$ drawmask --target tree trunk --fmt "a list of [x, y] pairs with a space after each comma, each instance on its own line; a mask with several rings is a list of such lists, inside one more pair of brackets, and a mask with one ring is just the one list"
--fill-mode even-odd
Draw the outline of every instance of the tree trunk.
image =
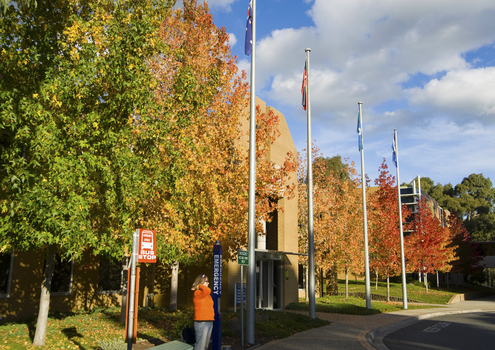
[[379, 279], [378, 271], [376, 271], [376, 281], [375, 288], [377, 291], [378, 287], [378, 277]]
[[389, 275], [387, 275], [387, 301], [390, 302], [390, 288], [389, 279]]
[[345, 270], [345, 299], [348, 299], [349, 294], [348, 277], [348, 267], [346, 267]]
[[44, 270], [44, 274], [43, 281], [41, 285], [41, 291], [39, 309], [36, 328], [33, 344], [35, 346], [44, 346], [46, 341], [47, 321], [49, 309], [51, 285], [55, 266], [55, 262], [56, 246], [51, 244], [47, 249], [46, 258], [46, 264]]
[[315, 270], [315, 297], [322, 297], [323, 295], [323, 290], [322, 292], [323, 287], [322, 278], [322, 273], [321, 269], [317, 268]]
[[338, 295], [338, 287], [337, 270], [337, 266], [333, 266], [331, 270], [327, 272], [326, 288], [327, 290], [326, 291], [327, 295]]
[[[127, 316], [126, 311], [127, 313], [127, 298], [128, 288], [127, 283], [124, 283], [123, 288], [122, 294], [121, 311], [121, 315], [120, 322], [124, 324], [125, 324]], [[124, 268], [122, 273], [126, 276], [126, 281], [128, 281], [128, 271], [127, 263]]]
[[426, 293], [428, 293], [428, 274], [429, 273], [425, 272], [424, 279], [424, 281], [426, 289]]
[[309, 273], [309, 265], [307, 265], [306, 268], [305, 289], [306, 302], [307, 301], [309, 301], [309, 277], [308, 279]]
[[419, 283], [420, 282], [421, 284], [422, 280], [422, 273], [420, 269], [418, 272]]
[[172, 311], [177, 311], [177, 302], [178, 284], [178, 280], [179, 262], [175, 260], [171, 267], [172, 271], [171, 282], [171, 288], [170, 303], [169, 310]]
[[441, 289], [439, 288], [440, 286], [439, 277], [439, 273], [437, 269], [436, 273], [437, 279], [437, 290]]

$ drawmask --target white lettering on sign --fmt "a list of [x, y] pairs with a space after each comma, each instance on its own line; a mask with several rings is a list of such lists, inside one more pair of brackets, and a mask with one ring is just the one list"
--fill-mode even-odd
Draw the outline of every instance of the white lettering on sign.
[[156, 231], [140, 229], [139, 236], [139, 245], [138, 262], [151, 263], [156, 263], [156, 249], [155, 245], [156, 237]]
[[220, 284], [221, 274], [220, 266], [221, 262], [220, 259], [220, 255], [215, 254], [214, 256], [213, 277], [213, 293], [219, 295], [221, 292]]

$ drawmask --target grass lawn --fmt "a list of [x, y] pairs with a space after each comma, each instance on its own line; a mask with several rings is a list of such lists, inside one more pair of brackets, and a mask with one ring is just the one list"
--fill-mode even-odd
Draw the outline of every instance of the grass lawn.
[[[99, 341], [116, 339], [124, 343], [124, 325], [120, 323], [120, 308], [114, 308], [90, 312], [55, 314], [49, 316], [45, 349], [100, 349]], [[180, 331], [185, 326], [193, 326], [193, 310], [173, 312], [163, 309], [156, 308], [147, 310], [140, 309], [138, 313], [138, 340], [154, 340], [159, 339], [164, 342], [180, 339]], [[265, 342], [286, 337], [301, 331], [329, 324], [328, 320], [312, 319], [305, 315], [283, 311], [256, 310], [255, 335], [257, 341]], [[41, 349], [32, 345], [36, 322], [35, 317], [16, 322], [0, 325], [0, 349]], [[225, 344], [240, 343], [241, 327], [240, 312], [224, 311], [222, 315], [222, 339]], [[246, 312], [243, 320], [246, 322]]]
[[[124, 325], [120, 323], [120, 308], [110, 308], [78, 313], [56, 313], [50, 315], [48, 323], [46, 349], [99, 349], [99, 340], [120, 339], [123, 343]], [[180, 331], [183, 327], [192, 325], [193, 310], [183, 310], [176, 312], [170, 312], [165, 309], [154, 308], [149, 310], [139, 309], [138, 340], [148, 340], [159, 339], [165, 342], [180, 338]], [[312, 320], [308, 316], [284, 311], [276, 311], [256, 310], [255, 338], [263, 343], [275, 339], [283, 338], [304, 330], [329, 324], [319, 319]], [[326, 296], [316, 299], [316, 311], [360, 315], [367, 315], [402, 310], [402, 303], [392, 303], [372, 301], [372, 308], [368, 310], [364, 299], [355, 297], [335, 296]], [[40, 349], [32, 345], [36, 322], [35, 317], [0, 325], [0, 349]], [[408, 284], [408, 298], [418, 300], [426, 304], [446, 304], [455, 293], [492, 290], [484, 287], [466, 286], [457, 289], [441, 290], [432, 287], [427, 294], [423, 285]], [[222, 333], [226, 344], [240, 343], [240, 312], [222, 311]], [[349, 285], [349, 292], [365, 292], [364, 281], [351, 281]], [[386, 295], [386, 283], [379, 282], [377, 290], [373, 282], [370, 293]], [[302, 300], [287, 306], [291, 310], [308, 310], [308, 303]], [[390, 290], [393, 296], [402, 296], [401, 283], [391, 283]], [[339, 292], [345, 292], [344, 281], [339, 281]], [[409, 308], [429, 307], [410, 303]]]
[[[476, 285], [464, 284], [466, 285], [456, 287], [451, 285], [449, 289], [442, 285], [438, 291], [436, 286], [431, 286], [427, 294], [423, 283], [416, 281], [412, 281], [408, 279], [407, 290], [407, 295], [408, 299], [417, 300], [424, 303], [437, 304], [447, 304], [452, 297], [457, 294], [484, 291], [494, 291], [493, 289], [486, 287]], [[378, 282], [378, 288], [376, 288], [376, 282], [372, 281], [370, 288], [370, 294], [387, 295], [387, 282]], [[349, 281], [349, 293], [356, 292], [365, 293], [365, 285], [364, 281]], [[402, 297], [402, 283], [390, 283], [390, 296]], [[339, 292], [345, 293], [345, 280], [339, 280], [338, 287]]]

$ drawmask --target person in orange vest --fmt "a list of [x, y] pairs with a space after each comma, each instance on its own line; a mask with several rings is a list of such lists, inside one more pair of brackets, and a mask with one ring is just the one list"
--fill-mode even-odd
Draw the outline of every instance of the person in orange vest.
[[193, 299], [195, 312], [194, 321], [194, 326], [196, 342], [193, 350], [206, 350], [209, 345], [213, 327], [214, 315], [214, 303], [211, 294], [211, 290], [208, 286], [209, 284], [207, 275], [198, 275], [195, 280], [191, 288], [194, 292]]

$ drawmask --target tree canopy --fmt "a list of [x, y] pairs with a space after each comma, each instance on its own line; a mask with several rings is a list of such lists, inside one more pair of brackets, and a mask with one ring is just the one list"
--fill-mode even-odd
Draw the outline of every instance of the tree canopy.
[[456, 214], [462, 221], [475, 241], [491, 241], [495, 239], [495, 190], [490, 179], [483, 176], [483, 174], [472, 174], [463, 179], [461, 183], [454, 186], [450, 184], [444, 185], [438, 184], [430, 188], [427, 192], [444, 208]]
[[[163, 136], [169, 126], [162, 119], [154, 118], [163, 108], [154, 93], [156, 83], [147, 62], [159, 52], [166, 52], [166, 47], [156, 40], [156, 34], [161, 24], [170, 12], [172, 1], [102, 1], [39, 1], [36, 7], [25, 8], [10, 6], [0, 20], [0, 132], [1, 136], [0, 173], [0, 242], [2, 251], [12, 248], [23, 250], [48, 248], [47, 261], [38, 321], [45, 321], [49, 304], [43, 304], [44, 296], [49, 295], [52, 274], [50, 268], [56, 250], [67, 259], [80, 258], [83, 251], [90, 249], [96, 254], [103, 253], [122, 258], [125, 245], [129, 245], [138, 219], [143, 214], [143, 203], [154, 196], [154, 182], [167, 180], [167, 169], [156, 172], [158, 155], [155, 140]], [[34, 340], [37, 345], [44, 343], [43, 327], [39, 322]]]

